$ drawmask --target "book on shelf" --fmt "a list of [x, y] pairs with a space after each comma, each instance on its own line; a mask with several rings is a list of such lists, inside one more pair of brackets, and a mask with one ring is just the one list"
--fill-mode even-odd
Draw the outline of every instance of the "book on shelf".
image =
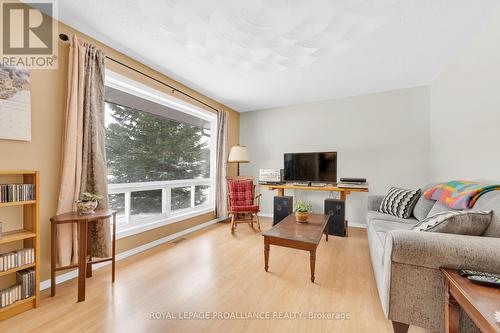
[[0, 203], [35, 200], [35, 188], [34, 184], [0, 184]]
[[21, 286], [21, 295], [22, 299], [25, 299], [34, 296], [35, 292], [36, 281], [36, 277], [35, 270], [33, 269], [26, 269], [16, 273], [16, 283]]
[[7, 288], [0, 290], [0, 308], [3, 308], [7, 306], [11, 305], [20, 300], [29, 298], [35, 295], [36, 285], [36, 274], [34, 269], [25, 269], [16, 273], [16, 284]]
[[35, 255], [34, 248], [25, 248], [18, 250], [2, 254], [0, 254], [0, 272], [5, 271], [26, 265], [35, 263]]
[[0, 308], [3, 308], [12, 304], [22, 299], [22, 289], [21, 285], [16, 284], [16, 285], [0, 290]]

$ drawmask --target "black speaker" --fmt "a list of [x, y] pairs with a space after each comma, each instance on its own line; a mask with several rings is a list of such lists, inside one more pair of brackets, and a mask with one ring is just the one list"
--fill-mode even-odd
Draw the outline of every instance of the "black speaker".
[[341, 200], [335, 199], [326, 199], [324, 203], [324, 214], [329, 216], [329, 224], [328, 231], [329, 235], [341, 236], [344, 237], [346, 233], [345, 226], [345, 202]]
[[280, 222], [282, 220], [289, 215], [293, 213], [293, 196], [276, 196], [274, 197], [273, 220], [273, 226]]

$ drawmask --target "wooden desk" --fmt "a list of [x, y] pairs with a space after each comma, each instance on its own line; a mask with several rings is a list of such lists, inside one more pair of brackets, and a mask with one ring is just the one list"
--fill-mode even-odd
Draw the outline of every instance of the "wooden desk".
[[445, 300], [445, 332], [452, 333], [459, 333], [459, 325], [460, 307], [464, 310], [482, 332], [489, 333], [500, 333], [500, 324], [495, 322], [494, 315], [495, 311], [500, 311], [500, 289], [476, 284], [466, 278], [459, 275], [456, 270], [446, 269], [442, 268], [441, 270], [444, 276], [446, 285]]
[[316, 250], [324, 232], [326, 235], [326, 239], [328, 242], [328, 234], [327, 230], [328, 224], [328, 216], [323, 214], [310, 214], [307, 223], [298, 223], [295, 218], [295, 214], [291, 214], [284, 219], [269, 230], [262, 233], [264, 237], [264, 246], [265, 270], [267, 273], [269, 266], [269, 259], [270, 245], [282, 246], [301, 250], [310, 251], [310, 257], [311, 282], [315, 281], [315, 272]]
[[[80, 215], [75, 212], [71, 212], [58, 215], [51, 218], [51, 297], [55, 296], [56, 289], [55, 278], [56, 271], [72, 268], [78, 268], [78, 302], [85, 301], [85, 287], [86, 283], [85, 279], [92, 276], [92, 264], [110, 261], [112, 262], [112, 281], [114, 284], [115, 278], [115, 256], [116, 234], [116, 211], [108, 210], [96, 210], [94, 214]], [[57, 224], [76, 223], [78, 228], [78, 264], [61, 267], [56, 267], [57, 257], [57, 243], [56, 245]], [[91, 256], [87, 259], [90, 248], [90, 237], [88, 237], [88, 229], [89, 223], [95, 223], [101, 220], [112, 218], [113, 218], [112, 251], [112, 256], [109, 258], [100, 259], [93, 261]]]
[[278, 195], [283, 197], [285, 189], [296, 190], [307, 190], [318, 191], [339, 192], [340, 194], [341, 200], [346, 201], [348, 195], [354, 192], [369, 192], [369, 189], [351, 188], [341, 188], [334, 186], [327, 185], [322, 187], [308, 186], [299, 186], [288, 184], [284, 184], [280, 185], [259, 185], [265, 187], [266, 187], [270, 190], [278, 190]]

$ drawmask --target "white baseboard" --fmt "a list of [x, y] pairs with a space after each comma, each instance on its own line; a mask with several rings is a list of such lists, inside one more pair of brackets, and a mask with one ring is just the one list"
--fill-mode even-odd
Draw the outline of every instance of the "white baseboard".
[[348, 222], [349, 227], [363, 228], [367, 228], [367, 225], [363, 223]]
[[273, 214], [269, 213], [258, 213], [258, 216], [263, 217], [267, 217], [272, 218], [273, 216]]
[[[137, 247], [120, 253], [116, 255], [116, 261], [118, 261], [147, 250], [154, 247], [170, 241], [185, 235], [204, 228], [222, 221], [226, 220], [226, 218], [219, 218], [195, 226], [170, 235], [146, 244]], [[77, 277], [78, 275], [78, 270], [75, 269], [66, 273], [56, 276], [56, 284], [59, 284]], [[51, 279], [40, 282], [40, 290], [44, 290], [50, 288], [51, 283]], [[93, 269], [98, 269], [107, 265], [111, 264], [111, 262], [106, 262], [93, 265]]]

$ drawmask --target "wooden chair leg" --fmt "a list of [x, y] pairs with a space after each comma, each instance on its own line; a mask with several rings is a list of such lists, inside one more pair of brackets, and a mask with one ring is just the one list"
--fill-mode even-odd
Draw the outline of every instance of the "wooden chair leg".
[[235, 224], [235, 218], [234, 214], [231, 214], [231, 232], [234, 232]]
[[255, 216], [257, 227], [259, 231], [261, 231], [259, 218], [257, 214], [254, 214]]

